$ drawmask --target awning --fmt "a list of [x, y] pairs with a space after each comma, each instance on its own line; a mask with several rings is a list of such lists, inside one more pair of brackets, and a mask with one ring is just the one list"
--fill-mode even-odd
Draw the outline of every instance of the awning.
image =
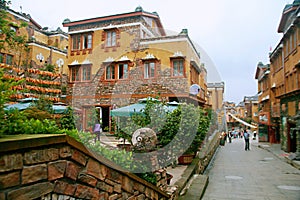
[[[16, 109], [20, 111], [25, 110], [34, 105], [37, 100], [38, 102], [38, 99], [34, 98], [24, 98], [26, 99], [22, 99], [20, 103], [12, 104], [9, 105], [4, 108], [4, 110], [9, 110]], [[68, 107], [69, 106], [63, 105], [52, 105], [53, 113], [56, 114], [62, 114], [66, 112]]]
[[228, 112], [227, 114], [234, 118], [234, 119], [247, 126], [253, 128], [257, 128], [257, 126], [252, 125], [238, 118], [232, 114]]
[[[142, 113], [146, 106], [146, 101], [149, 100], [155, 101], [159, 101], [159, 100], [152, 98], [143, 98], [145, 99], [140, 99], [138, 103], [133, 104], [123, 107], [111, 110], [110, 113], [112, 117], [129, 117], [133, 115], [134, 114], [138, 114]], [[172, 112], [176, 109], [178, 108], [178, 103], [172, 102], [164, 106], [166, 112]]]

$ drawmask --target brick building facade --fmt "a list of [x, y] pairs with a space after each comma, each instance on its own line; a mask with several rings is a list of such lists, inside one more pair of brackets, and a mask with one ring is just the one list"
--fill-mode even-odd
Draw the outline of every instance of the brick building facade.
[[82, 20], [76, 21], [65, 20], [63, 25], [68, 28], [69, 39], [68, 68], [64, 72], [69, 74], [69, 89], [67, 99], [72, 106], [81, 111], [81, 128], [85, 130], [89, 128], [89, 112], [96, 107], [99, 111], [99, 117], [102, 121], [103, 127], [109, 127], [110, 121], [110, 110], [115, 108], [124, 106], [138, 101], [138, 99], [149, 97], [158, 97], [162, 100], [167, 101], [187, 102], [202, 106], [206, 104], [207, 85], [206, 82], [207, 71], [200, 61], [200, 55], [188, 35], [188, 31], [184, 28], [180, 34], [170, 36], [166, 34], [159, 17], [157, 13], [145, 12], [141, 7], [137, 7], [134, 12], [127, 13]]
[[299, 48], [299, 40], [300, 34], [299, 17], [300, 1], [296, 0], [291, 4], [287, 4], [283, 10], [278, 28], [278, 33], [282, 33], [282, 37], [275, 49], [270, 54], [270, 64], [266, 65], [260, 64], [257, 66], [256, 77], [258, 80], [258, 86], [260, 110], [260, 121], [269, 126], [268, 130], [270, 138], [266, 141], [275, 142], [280, 141], [282, 149], [288, 152], [300, 152], [300, 100], [300, 78], [299, 61], [300, 57]]
[[[59, 28], [56, 30], [48, 30], [48, 28], [43, 28], [28, 14], [17, 12], [8, 8], [6, 12], [9, 29], [14, 32], [15, 35], [24, 38], [24, 44], [19, 44], [15, 43], [12, 47], [4, 43], [4, 47], [0, 49], [0, 60], [1, 68], [5, 68], [5, 72], [8, 78], [12, 78], [16, 80], [25, 79], [25, 84], [16, 89], [27, 89], [26, 93], [20, 91], [16, 97], [18, 98], [31, 97], [39, 97], [42, 95], [49, 97], [50, 100], [55, 101], [60, 101], [62, 85], [62, 70], [66, 61], [68, 38], [66, 34]], [[47, 72], [43, 69], [46, 65], [50, 65], [54, 66], [55, 70], [51, 72]], [[27, 24], [24, 27], [23, 24]]]

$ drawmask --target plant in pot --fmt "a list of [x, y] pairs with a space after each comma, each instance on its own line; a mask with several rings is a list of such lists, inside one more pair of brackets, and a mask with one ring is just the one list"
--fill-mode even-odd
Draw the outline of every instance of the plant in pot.
[[178, 158], [179, 165], [180, 164], [190, 164], [195, 156], [198, 150], [200, 150], [202, 142], [206, 136], [209, 127], [211, 116], [211, 111], [207, 111], [200, 108], [197, 108], [198, 118], [197, 117], [198, 121], [197, 130], [195, 134], [196, 135], [190, 136], [193, 137], [192, 141], [189, 147], [183, 154], [183, 155]]

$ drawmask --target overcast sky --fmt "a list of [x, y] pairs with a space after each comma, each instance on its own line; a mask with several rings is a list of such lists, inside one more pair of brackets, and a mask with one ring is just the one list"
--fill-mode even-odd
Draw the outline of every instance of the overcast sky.
[[238, 103], [243, 100], [244, 96], [254, 96], [257, 92], [257, 82], [254, 78], [257, 63], [261, 60], [264, 64], [269, 62], [268, 56], [271, 48], [274, 49], [282, 36], [277, 30], [282, 12], [285, 5], [294, 1], [292, 0], [108, 0], [87, 0], [83, 1], [75, 0], [11, 0], [12, 4], [9, 6], [16, 11], [21, 11], [28, 14], [43, 27], [48, 27], [54, 29], [61, 27], [64, 31], [68, 31], [62, 25], [63, 20], [68, 18], [72, 21], [117, 14], [122, 13], [133, 12], [137, 6], [141, 6], [145, 11], [152, 12], [156, 11], [159, 15], [164, 28], [171, 31], [180, 32], [182, 28], [187, 28], [190, 37], [204, 52], [202, 52], [202, 61], [208, 69], [209, 76], [208, 82], [217, 82], [224, 81], [225, 85], [225, 91], [224, 100]]

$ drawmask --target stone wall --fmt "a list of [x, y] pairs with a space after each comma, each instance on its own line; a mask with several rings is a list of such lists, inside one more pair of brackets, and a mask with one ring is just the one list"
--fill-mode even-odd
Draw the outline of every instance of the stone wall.
[[49, 200], [64, 199], [141, 199], [169, 199], [169, 196], [158, 188], [141, 179], [133, 174], [123, 171], [120, 167], [103, 157], [95, 154], [78, 142], [66, 135], [42, 135], [24, 136], [13, 136], [0, 139], [0, 199], [5, 200], [28, 199], [45, 199]]
[[183, 173], [180, 179], [173, 184], [175, 185], [174, 186], [178, 187], [173, 191], [175, 196], [180, 196], [185, 194], [187, 190], [188, 190], [187, 185], [189, 181], [193, 176], [195, 174], [203, 174], [203, 173], [209, 164], [213, 157], [219, 145], [220, 138], [219, 137], [220, 133], [219, 132], [215, 132], [215, 133], [205, 144], [197, 154], [197, 155], [193, 160], [193, 161], [186, 169]]

